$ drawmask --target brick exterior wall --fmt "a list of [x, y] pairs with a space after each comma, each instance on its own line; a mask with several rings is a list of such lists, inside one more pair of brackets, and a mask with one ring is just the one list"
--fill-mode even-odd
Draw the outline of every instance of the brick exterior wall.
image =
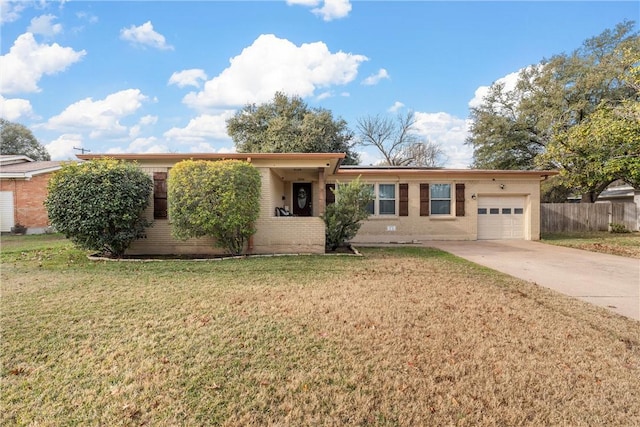
[[[261, 188], [260, 215], [256, 224], [257, 232], [253, 237], [253, 247], [249, 252], [255, 254], [301, 253], [324, 253], [325, 245], [324, 221], [317, 217], [275, 217], [275, 207], [282, 205], [282, 195], [286, 195], [287, 188], [280, 178], [269, 168], [258, 168], [261, 174]], [[127, 253], [131, 255], [154, 254], [199, 254], [204, 255], [225, 253], [223, 249], [214, 246], [215, 241], [210, 238], [179, 240], [172, 237], [171, 232], [170, 219], [153, 219], [153, 196], [151, 196], [149, 206], [144, 214], [154, 225], [146, 230], [147, 237], [133, 242]], [[154, 172], [167, 172], [169, 167], [143, 167], [141, 168], [152, 177]]]
[[14, 209], [14, 222], [19, 223], [27, 227], [29, 233], [36, 232], [42, 232], [49, 224], [48, 216], [44, 203], [47, 196], [47, 185], [52, 173], [34, 176], [30, 180], [20, 179], [4, 179], [0, 180], [0, 191], [9, 191], [13, 192]]

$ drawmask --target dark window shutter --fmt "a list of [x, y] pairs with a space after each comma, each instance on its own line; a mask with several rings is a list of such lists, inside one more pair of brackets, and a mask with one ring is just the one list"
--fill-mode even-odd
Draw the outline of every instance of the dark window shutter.
[[326, 184], [325, 192], [325, 196], [326, 204], [327, 205], [335, 203], [335, 194], [334, 192], [335, 188], [335, 184]]
[[408, 216], [408, 184], [404, 183], [405, 184], [399, 184], [399, 216]]
[[429, 184], [420, 184], [420, 216], [429, 216]]
[[167, 219], [167, 172], [156, 172], [153, 174], [154, 188], [154, 219]]
[[465, 216], [465, 184], [458, 183], [460, 184], [456, 184], [456, 216]]

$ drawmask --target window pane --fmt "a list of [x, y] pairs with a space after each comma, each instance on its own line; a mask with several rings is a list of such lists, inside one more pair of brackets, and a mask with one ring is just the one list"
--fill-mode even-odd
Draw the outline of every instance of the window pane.
[[478, 214], [487, 214], [487, 209], [485, 208], [478, 208]]
[[379, 198], [382, 199], [395, 199], [395, 185], [393, 184], [380, 184], [379, 187]]
[[370, 215], [374, 215], [374, 208], [375, 202], [376, 201], [372, 200], [367, 204], [366, 208], [367, 212], [369, 212]]
[[514, 210], [514, 214], [523, 214], [523, 209], [521, 208], [515, 208]]
[[511, 208], [503, 208], [502, 210], [502, 214], [511, 214]]
[[490, 214], [499, 214], [499, 208], [490, 208]]
[[431, 199], [449, 199], [451, 194], [451, 188], [450, 184], [433, 184], [430, 186], [431, 190]]
[[450, 201], [448, 200], [432, 200], [431, 203], [431, 214], [436, 215], [446, 215], [450, 214]]
[[379, 214], [382, 215], [391, 215], [395, 214], [395, 200], [380, 200], [379, 203]]

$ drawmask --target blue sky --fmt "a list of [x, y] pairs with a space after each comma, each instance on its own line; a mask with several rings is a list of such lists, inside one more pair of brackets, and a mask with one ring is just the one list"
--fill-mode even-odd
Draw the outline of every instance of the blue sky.
[[[357, 118], [369, 115], [394, 115], [410, 110], [416, 112], [417, 130], [423, 138], [439, 143], [446, 153], [446, 167], [463, 168], [471, 163], [472, 149], [464, 144], [468, 126], [469, 106], [480, 99], [484, 89], [499, 78], [512, 82], [517, 71], [550, 56], [579, 48], [582, 42], [623, 21], [640, 19], [640, 2], [587, 1], [545, 2], [473, 2], [305, 0], [244, 2], [196, 1], [33, 1], [1, 2], [0, 117], [27, 125], [56, 160], [74, 158], [77, 146], [95, 153], [136, 152], [233, 152], [233, 141], [226, 135], [225, 120], [246, 104], [269, 102], [276, 91], [299, 95], [311, 106], [329, 109], [355, 130]], [[374, 150], [360, 148], [363, 164], [373, 164], [380, 158]]]

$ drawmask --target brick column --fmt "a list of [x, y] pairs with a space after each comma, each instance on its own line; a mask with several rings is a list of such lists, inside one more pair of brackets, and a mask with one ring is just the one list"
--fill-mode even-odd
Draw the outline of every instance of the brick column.
[[325, 193], [326, 189], [324, 172], [324, 168], [320, 167], [318, 170], [318, 177], [319, 193], [318, 204], [319, 202], [318, 212], [319, 217], [325, 213], [326, 201], [326, 195]]

